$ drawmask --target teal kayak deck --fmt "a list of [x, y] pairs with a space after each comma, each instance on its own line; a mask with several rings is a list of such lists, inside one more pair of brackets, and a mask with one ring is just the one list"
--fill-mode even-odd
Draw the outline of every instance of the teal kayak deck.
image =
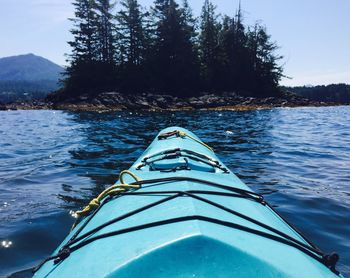
[[[33, 277], [340, 277], [318, 259], [320, 255], [314, 252], [312, 244], [287, 223], [268, 205], [257, 197], [238, 177], [228, 170], [210, 149], [203, 145], [195, 135], [179, 126], [163, 130], [160, 135], [175, 130], [184, 132], [190, 136], [170, 136], [161, 140], [156, 138], [153, 142], [129, 170], [142, 180], [169, 179], [168, 181], [142, 184], [140, 189], [116, 196], [103, 204], [95, 214], [84, 217], [52, 255], [57, 255], [77, 230], [80, 236], [109, 221], [114, 222], [75, 242], [72, 246], [82, 245], [60, 261], [48, 260], [38, 270]], [[125, 180], [129, 183], [135, 182], [129, 175]], [[293, 246], [297, 242], [306, 252]], [[138, 213], [131, 213], [139, 208]], [[119, 221], [113, 221], [119, 217]]]

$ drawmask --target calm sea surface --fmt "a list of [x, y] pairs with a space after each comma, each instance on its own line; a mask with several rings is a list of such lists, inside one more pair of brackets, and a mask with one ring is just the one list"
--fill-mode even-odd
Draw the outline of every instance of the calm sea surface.
[[[350, 277], [350, 107], [328, 107], [324, 108], [303, 108], [237, 112], [201, 112], [131, 113], [127, 112], [109, 113], [75, 113], [56, 111], [0, 111], [0, 277], [5, 277], [33, 266], [52, 252], [68, 232], [73, 221], [69, 211], [78, 209], [107, 185], [113, 184], [121, 170], [128, 168], [149, 144], [159, 130], [169, 126], [178, 125], [189, 129], [214, 148], [217, 154], [228, 167], [257, 192], [262, 193], [271, 204], [315, 243], [327, 252], [336, 251], [342, 256], [338, 268], [345, 276]], [[28, 277], [28, 270], [13, 275], [13, 277]]]

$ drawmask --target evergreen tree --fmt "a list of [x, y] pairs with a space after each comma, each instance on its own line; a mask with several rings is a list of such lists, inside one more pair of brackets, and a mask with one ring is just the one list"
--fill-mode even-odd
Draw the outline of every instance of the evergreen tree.
[[219, 38], [219, 48], [222, 56], [221, 61], [222, 61], [221, 68], [221, 77], [220, 81], [222, 90], [230, 91], [234, 91], [237, 89], [236, 78], [236, 65], [237, 55], [235, 47], [235, 22], [234, 18], [230, 18], [229, 16], [225, 16], [223, 19], [222, 27], [220, 31]]
[[72, 47], [72, 53], [70, 56], [70, 60], [72, 63], [81, 62], [81, 61], [89, 63], [93, 61], [98, 59], [97, 54], [98, 45], [97, 28], [97, 15], [95, 10], [96, 4], [94, 0], [76, 0], [72, 3], [75, 7], [75, 18], [69, 19], [73, 22], [74, 26], [71, 32], [74, 36], [74, 40], [67, 43]]
[[198, 34], [196, 30], [197, 21], [193, 14], [193, 12], [187, 0], [183, 0], [182, 3], [181, 13], [184, 36], [185, 45], [188, 47], [184, 58], [187, 64], [188, 68], [187, 75], [183, 77], [185, 82], [189, 81], [186, 89], [188, 89], [190, 94], [196, 94], [200, 89], [200, 65], [198, 43]]
[[236, 89], [240, 92], [249, 91], [251, 83], [250, 73], [251, 71], [251, 65], [249, 59], [249, 54], [247, 44], [248, 41], [246, 29], [243, 23], [243, 17], [242, 12], [240, 4], [235, 17], [233, 29], [233, 35], [234, 39], [233, 41], [232, 50], [234, 54], [234, 59], [231, 63], [231, 67], [232, 79], [235, 84]]
[[188, 31], [189, 39], [191, 40], [195, 47], [197, 47], [197, 45], [195, 45], [197, 42], [197, 37], [198, 35], [196, 31], [196, 27], [197, 21], [193, 14], [193, 12], [187, 0], [183, 0], [182, 3], [182, 12], [183, 20], [185, 24], [185, 28], [186, 26], [188, 28], [187, 33]]
[[278, 48], [275, 42], [272, 42], [270, 35], [267, 34], [266, 29], [267, 28], [257, 25], [255, 29], [255, 35], [256, 55], [254, 68], [257, 81], [257, 87], [261, 89], [263, 95], [269, 95], [278, 93], [277, 89], [279, 81], [283, 75], [283, 71], [282, 66], [278, 65], [278, 61], [284, 57], [279, 55], [275, 53]]
[[98, 42], [97, 17], [95, 9], [96, 8], [96, 4], [94, 0], [75, 0], [73, 4], [75, 8], [75, 17], [72, 19], [74, 26], [71, 32], [74, 37], [73, 41], [68, 42], [72, 49], [72, 53], [68, 57], [68, 61], [70, 64], [66, 71], [66, 77], [65, 83], [66, 91], [77, 95], [88, 90], [94, 91], [99, 86], [97, 78], [95, 76], [95, 66], [98, 60]]
[[148, 42], [149, 43], [146, 22], [147, 13], [142, 12], [137, 0], [122, 0], [121, 3], [122, 8], [117, 15], [118, 24], [117, 31], [118, 42], [117, 47], [119, 50], [120, 56], [119, 61], [122, 74], [122, 85], [125, 91], [136, 90], [147, 87], [146, 81], [147, 77], [144, 68]]
[[115, 4], [108, 0], [96, 0], [97, 21], [98, 25], [97, 31], [97, 35], [99, 47], [98, 51], [99, 56], [99, 60], [105, 63], [112, 64], [114, 63], [114, 55], [115, 51], [114, 48], [115, 42], [113, 17], [112, 10]]
[[141, 12], [141, 8], [137, 0], [122, 0], [121, 2], [122, 10], [119, 11], [117, 15], [118, 25], [118, 45], [120, 49], [123, 45], [123, 53], [122, 62], [127, 63], [133, 65], [141, 65], [145, 57], [147, 39], [146, 41], [146, 33], [144, 23], [145, 18], [146, 14]]
[[94, 70], [95, 77], [98, 83], [98, 90], [94, 93], [98, 93], [101, 91], [106, 91], [115, 89], [117, 82], [116, 75], [115, 52], [115, 32], [114, 17], [112, 11], [114, 7], [114, 3], [109, 0], [95, 0], [96, 2], [95, 8], [97, 16], [97, 24], [98, 52], [98, 60], [95, 64]]
[[153, 72], [156, 78], [154, 80], [154, 88], [166, 92], [182, 94], [186, 94], [193, 93], [197, 86], [198, 74], [198, 58], [195, 50], [194, 41], [194, 26], [192, 26], [191, 19], [192, 16], [188, 8], [180, 8], [174, 0], [156, 0], [153, 9], [153, 15], [156, 20], [156, 24], [153, 63], [154, 67]]
[[200, 28], [200, 37], [199, 42], [201, 65], [201, 74], [204, 88], [210, 90], [215, 89], [218, 82], [217, 78], [219, 74], [219, 70], [221, 66], [221, 60], [220, 62], [221, 55], [219, 45], [219, 34], [221, 27], [218, 21], [218, 17], [215, 12], [216, 8], [211, 2], [210, 0], [205, 0], [204, 4], [202, 8]]

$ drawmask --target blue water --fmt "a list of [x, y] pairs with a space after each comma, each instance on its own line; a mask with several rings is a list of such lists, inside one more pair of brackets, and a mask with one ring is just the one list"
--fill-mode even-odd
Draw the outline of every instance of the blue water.
[[[190, 129], [211, 146], [226, 165], [257, 192], [264, 194], [266, 199], [283, 215], [309, 238], [326, 252], [337, 251], [341, 257], [338, 268], [350, 278], [350, 107], [328, 107], [324, 108], [306, 108], [280, 109], [240, 112], [203, 112], [131, 113], [127, 112], [107, 113], [75, 113], [56, 111], [0, 111], [0, 278], [30, 268], [51, 253], [68, 232], [73, 221], [69, 212], [80, 207], [104, 188], [116, 181], [118, 172], [129, 167], [148, 145], [159, 130], [168, 126], [177, 125]], [[31, 272], [23, 271], [12, 277], [27, 277]]]

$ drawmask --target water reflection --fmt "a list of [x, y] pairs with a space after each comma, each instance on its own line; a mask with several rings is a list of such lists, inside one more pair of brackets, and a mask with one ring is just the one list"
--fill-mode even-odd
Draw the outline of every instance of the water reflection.
[[7, 248], [11, 247], [12, 243], [12, 241], [8, 240], [4, 240], [2, 241], [1, 242], [1, 247], [6, 248]]

